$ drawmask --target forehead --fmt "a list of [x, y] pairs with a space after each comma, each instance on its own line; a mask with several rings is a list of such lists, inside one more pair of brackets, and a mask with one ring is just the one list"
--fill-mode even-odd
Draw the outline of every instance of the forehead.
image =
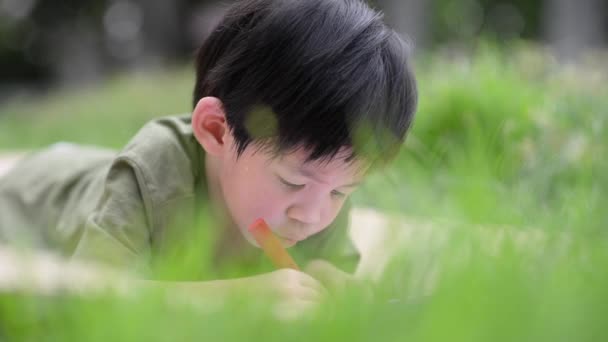
[[337, 174], [357, 178], [362, 178], [366, 174], [368, 167], [366, 162], [360, 159], [346, 160], [350, 153], [350, 149], [344, 148], [333, 158], [327, 158], [309, 161], [307, 160], [310, 155], [309, 151], [303, 149], [299, 149], [282, 154], [273, 161], [282, 166], [290, 169], [294, 171], [306, 174], [315, 174], [326, 175]]

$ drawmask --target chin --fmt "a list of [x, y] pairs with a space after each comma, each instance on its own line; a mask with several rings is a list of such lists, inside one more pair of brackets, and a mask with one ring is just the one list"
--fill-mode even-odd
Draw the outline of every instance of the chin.
[[287, 240], [279, 238], [280, 239], [282, 244], [284, 248], [290, 248], [294, 246], [299, 242], [297, 241], [291, 240]]

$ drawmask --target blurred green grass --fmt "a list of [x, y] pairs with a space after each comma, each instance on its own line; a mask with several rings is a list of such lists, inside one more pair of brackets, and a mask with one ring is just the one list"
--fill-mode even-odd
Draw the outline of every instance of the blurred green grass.
[[[392, 167], [374, 175], [354, 196], [355, 205], [372, 207], [431, 222], [411, 237], [395, 257], [378, 285], [378, 302], [363, 307], [356, 301], [356, 293], [339, 299], [333, 308], [309, 320], [280, 325], [270, 317], [264, 304], [238, 297], [218, 310], [171, 304], [163, 293], [143, 293], [133, 298], [119, 298], [109, 295], [86, 297], [64, 295], [41, 297], [8, 292], [0, 296], [0, 338], [12, 340], [120, 340], [151, 339], [275, 340], [360, 341], [376, 340], [457, 341], [608, 341], [608, 259], [606, 197], [608, 190], [608, 76], [605, 65], [590, 63], [574, 67], [557, 64], [545, 50], [523, 44], [510, 46], [508, 52], [485, 44], [472, 56], [432, 54], [417, 57], [420, 90], [420, 108], [407, 144]], [[99, 87], [57, 94], [39, 99], [23, 99], [0, 107], [0, 149], [36, 149], [59, 140], [119, 148], [151, 117], [189, 111], [193, 74], [190, 67], [159, 74], [118, 77]]]
[[194, 81], [192, 67], [182, 67], [163, 72], [145, 73], [117, 76], [110, 79], [101, 86], [90, 86], [79, 89], [64, 90], [34, 98], [30, 97], [15, 99], [0, 107], [0, 149], [30, 149], [43, 147], [58, 141], [66, 141], [119, 148], [147, 121], [155, 117], [188, 112], [191, 108], [191, 95]]

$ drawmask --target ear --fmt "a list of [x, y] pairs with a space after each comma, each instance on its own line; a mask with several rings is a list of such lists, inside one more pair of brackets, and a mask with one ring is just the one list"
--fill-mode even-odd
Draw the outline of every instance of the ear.
[[225, 149], [229, 148], [228, 143], [231, 134], [228, 125], [226, 121], [226, 117], [222, 102], [218, 98], [212, 97], [205, 97], [200, 99], [195, 108], [192, 115], [192, 119], [191, 123], [194, 135], [199, 143], [208, 154], [216, 156], [221, 154]]

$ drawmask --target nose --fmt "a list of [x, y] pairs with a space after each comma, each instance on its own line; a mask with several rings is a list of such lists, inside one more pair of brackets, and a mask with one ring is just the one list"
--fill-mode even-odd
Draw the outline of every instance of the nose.
[[317, 199], [304, 202], [297, 203], [288, 208], [287, 212], [287, 216], [291, 219], [302, 223], [308, 225], [312, 225], [317, 224], [320, 222], [322, 214], [322, 201]]

